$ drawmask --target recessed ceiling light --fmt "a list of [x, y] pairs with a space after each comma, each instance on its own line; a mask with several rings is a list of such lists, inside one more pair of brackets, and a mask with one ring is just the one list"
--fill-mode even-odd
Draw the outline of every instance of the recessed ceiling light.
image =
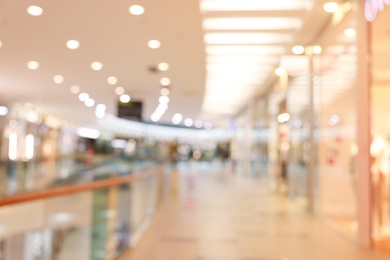
[[115, 92], [117, 95], [121, 95], [124, 94], [125, 91], [124, 88], [119, 86], [119, 88], [118, 86], [115, 90]]
[[161, 71], [167, 71], [169, 68], [169, 64], [164, 62], [162, 62], [158, 64], [158, 69]]
[[168, 96], [170, 94], [170, 90], [168, 88], [164, 87], [165, 88], [161, 88], [160, 93], [161, 96]]
[[43, 9], [41, 7], [32, 5], [33, 6], [29, 6], [27, 10], [28, 13], [33, 16], [38, 16], [42, 15], [43, 11]]
[[0, 49], [2, 46], [2, 42], [0, 40]]
[[90, 98], [85, 101], [85, 105], [88, 107], [93, 107], [95, 103], [94, 99]]
[[322, 47], [318, 45], [314, 46], [313, 45], [312, 51], [313, 49], [313, 53], [319, 55], [317, 54], [321, 54], [322, 50]]
[[158, 49], [161, 45], [160, 41], [156, 40], [150, 40], [148, 43], [148, 47], [152, 49]]
[[145, 11], [144, 7], [143, 7], [139, 5], [132, 5], [131, 7], [130, 5], [129, 12], [133, 15], [142, 15]]
[[102, 69], [103, 68], [103, 64], [100, 62], [92, 62], [91, 64], [91, 68], [96, 71], [98, 71]]
[[68, 40], [66, 44], [69, 49], [75, 49], [79, 48], [80, 44], [77, 40]]
[[324, 10], [329, 13], [333, 13], [337, 11], [338, 10], [338, 6], [337, 3], [333, 2], [328, 2], [324, 4], [323, 7]]
[[71, 86], [71, 89], [70, 89], [73, 94], [75, 94], [79, 93], [80, 89], [80, 87], [76, 85]]
[[126, 103], [130, 102], [131, 98], [129, 95], [125, 94], [124, 94], [120, 96], [120, 100], [122, 103]]
[[39, 67], [39, 63], [36, 61], [30, 61], [27, 63], [27, 67], [31, 70], [37, 70]]
[[99, 104], [96, 106], [96, 110], [103, 111], [107, 110], [106, 109], [106, 106], [103, 104]]
[[297, 55], [300, 55], [304, 53], [305, 49], [303, 46], [297, 45], [298, 46], [294, 46], [292, 49], [292, 52]]
[[168, 78], [166, 77], [162, 77], [164, 78], [161, 78], [160, 83], [162, 86], [169, 86], [171, 82], [172, 81]]
[[86, 93], [80, 93], [79, 96], [79, 100], [83, 102], [84, 102], [89, 99], [89, 95]]
[[351, 38], [355, 36], [356, 36], [356, 29], [352, 28], [346, 28], [348, 29], [344, 30], [344, 35], [347, 37]]
[[116, 77], [115, 76], [111, 76], [107, 78], [107, 82], [108, 84], [113, 85], [117, 84], [118, 81]]
[[57, 84], [60, 84], [64, 82], [64, 77], [61, 75], [57, 75], [53, 77], [53, 81]]
[[160, 104], [168, 104], [169, 102], [169, 97], [167, 96], [160, 96], [159, 101]]
[[0, 106], [0, 116], [4, 116], [8, 114], [8, 108], [5, 106]]

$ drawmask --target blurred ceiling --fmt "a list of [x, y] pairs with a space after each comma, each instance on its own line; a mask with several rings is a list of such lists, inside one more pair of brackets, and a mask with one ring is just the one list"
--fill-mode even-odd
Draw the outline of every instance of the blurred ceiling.
[[[132, 101], [143, 101], [143, 121], [151, 121], [153, 113], [155, 121], [170, 124], [176, 112], [194, 120], [210, 121], [215, 125], [225, 125], [246, 106], [252, 98], [264, 94], [275, 79], [274, 70], [280, 65], [281, 57], [291, 55], [291, 47], [297, 44], [304, 45], [318, 44], [319, 36], [332, 21], [332, 14], [323, 11], [323, 0], [278, 0], [272, 1], [234, 0], [165, 0], [124, 1], [88, 0], [78, 1], [0, 0], [0, 104], [29, 103], [43, 111], [78, 124], [94, 126], [96, 122], [95, 110], [98, 104], [106, 106], [106, 113], [116, 115], [118, 97], [122, 87], [124, 93], [130, 95]], [[169, 88], [169, 104], [158, 109], [162, 84]], [[79, 93], [87, 93], [94, 102], [89, 108], [79, 100]], [[144, 14], [130, 15], [129, 8], [140, 4], [144, 9]], [[29, 6], [42, 7], [42, 15], [35, 16], [28, 13]], [[80, 43], [78, 49], [69, 49], [66, 42], [70, 40], [76, 40]], [[162, 45], [154, 50], [147, 45], [150, 40], [158, 40]], [[93, 70], [90, 65], [94, 62], [101, 62], [102, 69]], [[169, 68], [158, 70], [159, 63], [167, 63]], [[34, 69], [27, 68], [30, 61], [38, 62], [29, 65], [40, 65]]]

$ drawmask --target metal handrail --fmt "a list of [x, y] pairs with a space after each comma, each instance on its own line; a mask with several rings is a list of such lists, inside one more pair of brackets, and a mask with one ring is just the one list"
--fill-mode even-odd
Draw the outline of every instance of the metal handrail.
[[145, 178], [154, 174], [160, 170], [164, 167], [165, 163], [163, 163], [156, 166], [146, 169], [142, 170], [137, 173], [127, 176], [113, 178], [105, 180], [95, 181], [90, 183], [73, 185], [71, 186], [54, 188], [45, 190], [28, 193], [7, 197], [0, 199], [0, 206], [2, 206], [14, 204], [31, 201], [35, 200], [44, 199], [76, 193], [99, 189], [120, 185], [120, 184], [133, 183], [137, 181]]

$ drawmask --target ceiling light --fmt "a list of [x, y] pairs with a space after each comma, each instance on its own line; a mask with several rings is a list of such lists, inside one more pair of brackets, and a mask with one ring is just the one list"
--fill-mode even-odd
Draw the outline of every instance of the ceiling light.
[[79, 93], [80, 89], [80, 87], [76, 85], [74, 85], [71, 87], [71, 91], [74, 95], [75, 94]]
[[347, 37], [351, 38], [356, 36], [356, 29], [352, 28], [346, 28], [348, 29], [344, 30], [344, 35]]
[[172, 123], [177, 125], [178, 124], [180, 123], [183, 118], [183, 115], [179, 113], [178, 113], [174, 114], [174, 115], [172, 119]]
[[322, 47], [318, 45], [314, 46], [312, 48], [313, 53], [319, 55], [317, 54], [321, 54], [322, 50]]
[[206, 33], [204, 37], [204, 42], [207, 44], [266, 44], [281, 43], [285, 43], [291, 41], [291, 35], [286, 34], [274, 33]]
[[89, 99], [89, 95], [86, 93], [80, 93], [79, 96], [78, 95], [80, 101], [84, 102]]
[[43, 11], [43, 9], [41, 7], [37, 6], [29, 6], [27, 10], [28, 13], [33, 16], [38, 16], [42, 15]]
[[160, 83], [162, 86], [169, 86], [171, 82], [171, 80], [169, 78], [165, 77], [163, 78], [161, 78]]
[[78, 41], [76, 40], [68, 40], [66, 44], [69, 49], [75, 49], [79, 48], [80, 45]]
[[161, 88], [160, 93], [161, 96], [168, 96], [170, 94], [170, 90], [168, 88], [164, 87], [165, 88]]
[[117, 84], [118, 81], [116, 77], [115, 76], [111, 76], [107, 78], [107, 82], [108, 84], [113, 85]]
[[115, 90], [115, 92], [117, 95], [121, 95], [125, 93], [125, 92], [124, 88], [119, 86], [119, 88], [118, 86]]
[[37, 70], [39, 67], [39, 63], [36, 61], [30, 61], [27, 63], [27, 67], [31, 70]]
[[161, 71], [167, 71], [169, 68], [169, 64], [164, 62], [162, 62], [158, 64], [158, 69]]
[[0, 48], [2, 48], [2, 42], [0, 40]]
[[122, 103], [126, 103], [130, 102], [131, 98], [129, 95], [125, 94], [124, 94], [120, 96], [120, 100]]
[[94, 99], [90, 98], [85, 101], [85, 105], [88, 107], [93, 107], [95, 103]]
[[189, 118], [186, 118], [184, 121], [184, 125], [188, 127], [191, 127], [193, 124], [193, 120]]
[[96, 71], [101, 70], [103, 68], [103, 64], [100, 62], [92, 62], [91, 64], [91, 68]]
[[64, 77], [61, 75], [57, 75], [53, 77], [53, 81], [57, 84], [60, 84], [64, 82]]
[[8, 108], [5, 106], [0, 106], [0, 116], [4, 116], [8, 114]]
[[280, 68], [280, 67], [276, 69], [275, 68], [275, 73], [276, 75], [281, 77], [281, 76], [285, 75], [286, 71], [284, 68]]
[[167, 96], [160, 96], [159, 101], [159, 103], [164, 104], [168, 104], [169, 102], [169, 97]]
[[139, 5], [132, 5], [131, 7], [130, 5], [129, 12], [133, 15], [142, 15], [145, 11], [144, 7], [143, 7]]
[[300, 55], [304, 53], [305, 49], [303, 46], [297, 45], [298, 46], [294, 46], [292, 49], [292, 52], [297, 55]]
[[158, 49], [161, 45], [160, 41], [156, 40], [150, 40], [148, 43], [148, 47], [152, 49]]
[[241, 17], [237, 18], [208, 18], [203, 21], [203, 27], [207, 30], [269, 30], [292, 29], [298, 29], [301, 25], [301, 20], [297, 18], [248, 18]]
[[324, 10], [329, 13], [333, 13], [337, 11], [338, 10], [338, 6], [337, 3], [333, 2], [328, 2], [324, 4], [323, 7]]
[[103, 111], [107, 110], [106, 109], [106, 106], [103, 104], [99, 104], [96, 106], [96, 110]]

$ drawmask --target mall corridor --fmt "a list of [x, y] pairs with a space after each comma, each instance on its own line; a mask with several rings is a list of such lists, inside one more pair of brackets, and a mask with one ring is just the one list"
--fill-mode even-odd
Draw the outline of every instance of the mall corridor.
[[208, 163], [194, 163], [178, 165], [179, 189], [171, 194], [161, 206], [145, 234], [136, 247], [124, 253], [118, 260], [382, 260], [390, 258], [377, 252], [360, 248], [350, 239], [335, 231], [318, 217], [307, 214], [304, 205], [275, 192], [269, 186], [269, 180], [267, 176], [247, 176], [243, 174], [232, 174], [230, 165], [223, 165]]

